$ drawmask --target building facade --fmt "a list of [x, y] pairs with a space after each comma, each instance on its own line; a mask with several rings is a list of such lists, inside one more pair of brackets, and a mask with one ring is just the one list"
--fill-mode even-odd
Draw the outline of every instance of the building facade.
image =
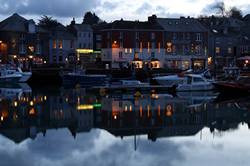
[[164, 37], [163, 41], [164, 45], [164, 54], [165, 56], [163, 60], [164, 64], [164, 67], [169, 68], [176, 68], [184, 70], [192, 68], [197, 70], [206, 68], [208, 59], [208, 49], [209, 45], [208, 40], [208, 30], [200, 23], [196, 19], [188, 17], [187, 18], [183, 17], [177, 18], [158, 18], [154, 15], [148, 18], [152, 21], [156, 20], [164, 29]]
[[75, 44], [76, 38], [66, 27], [61, 24], [57, 25], [59, 26], [53, 28], [50, 30], [49, 49], [49, 63], [54, 64], [65, 64], [69, 62], [74, 62], [75, 60]]
[[0, 51], [1, 59], [2, 63], [9, 63], [13, 62], [19, 65], [24, 68], [28, 68], [32, 64], [43, 63], [48, 57], [48, 49], [49, 51], [48, 43], [49, 33], [45, 30], [35, 24], [34, 20], [28, 20], [15, 13], [11, 16], [0, 22]]
[[112, 23], [108, 24], [103, 28], [102, 33], [102, 60], [108, 65], [113, 68], [118, 68], [127, 67], [133, 64], [137, 68], [141, 68], [145, 65], [149, 67], [158, 68], [162, 65], [159, 61], [163, 55], [163, 46], [162, 42], [163, 38], [163, 28], [156, 24], [152, 24], [148, 22], [133, 21], [129, 21], [119, 20]]
[[79, 61], [85, 66], [89, 63], [95, 60], [95, 58], [93, 48], [93, 31], [91, 26], [87, 24], [76, 24], [75, 20], [73, 18], [73, 20], [68, 28], [74, 35], [76, 39], [75, 43], [76, 55], [77, 60]]
[[131, 65], [137, 68], [141, 68], [145, 67], [152, 68], [158, 68], [181, 69], [183, 70], [192, 68], [197, 69], [203, 69], [207, 67], [208, 55], [208, 30], [196, 20], [192, 18], [169, 19], [161, 18], [157, 18], [154, 14], [146, 22], [134, 21], [128, 21], [120, 20], [106, 25], [102, 31], [102, 60], [113, 68], [119, 68]]

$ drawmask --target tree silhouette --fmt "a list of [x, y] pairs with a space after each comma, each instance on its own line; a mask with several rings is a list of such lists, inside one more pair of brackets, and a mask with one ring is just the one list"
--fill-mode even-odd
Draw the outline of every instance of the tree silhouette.
[[38, 25], [44, 28], [49, 29], [56, 27], [60, 24], [59, 23], [56, 19], [54, 19], [51, 17], [44, 15], [44, 17], [43, 15], [39, 21]]
[[94, 13], [92, 13], [89, 11], [90, 12], [86, 12], [84, 16], [83, 23], [92, 25], [97, 24], [101, 21], [99, 17]]
[[228, 12], [228, 17], [230, 17], [238, 19], [242, 19], [243, 18], [242, 11], [239, 9], [235, 7], [232, 7]]

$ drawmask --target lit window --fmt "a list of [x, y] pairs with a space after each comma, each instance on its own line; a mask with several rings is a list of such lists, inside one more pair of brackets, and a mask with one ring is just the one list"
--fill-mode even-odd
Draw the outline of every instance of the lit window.
[[158, 41], [158, 53], [160, 53], [161, 45], [160, 41], [159, 43]]
[[125, 53], [128, 53], [128, 49], [126, 47], [125, 49]]
[[150, 42], [148, 42], [148, 54], [150, 51]]
[[142, 53], [143, 45], [141, 41], [140, 44], [140, 53]]
[[53, 48], [56, 49], [57, 47], [57, 45], [56, 42], [57, 44], [56, 40], [53, 40]]
[[232, 54], [232, 48], [230, 46], [228, 49], [228, 54]]
[[58, 46], [61, 50], [63, 47], [63, 41], [61, 40], [59, 40], [59, 45]]
[[220, 52], [220, 47], [216, 47], [216, 50], [215, 50], [218, 55]]
[[132, 48], [131, 49], [130, 47], [129, 52], [132, 53]]

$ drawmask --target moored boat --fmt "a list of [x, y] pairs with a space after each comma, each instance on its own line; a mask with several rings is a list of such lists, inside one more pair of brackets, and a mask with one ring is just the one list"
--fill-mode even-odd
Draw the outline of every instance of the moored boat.
[[22, 75], [17, 73], [14, 71], [8, 70], [5, 68], [0, 68], [0, 83], [5, 83], [3, 84], [10, 83], [18, 83], [22, 76]]
[[213, 83], [216, 89], [223, 94], [238, 95], [249, 95], [250, 93], [250, 77], [244, 77], [242, 76], [237, 79], [238, 80], [232, 81], [218, 81]]
[[62, 81], [64, 86], [72, 86], [79, 85], [85, 87], [99, 86], [103, 86], [106, 85], [107, 81], [107, 76], [105, 75], [99, 75], [85, 74], [85, 72], [81, 71], [77, 71], [75, 72], [64, 73], [60, 76], [62, 77]]

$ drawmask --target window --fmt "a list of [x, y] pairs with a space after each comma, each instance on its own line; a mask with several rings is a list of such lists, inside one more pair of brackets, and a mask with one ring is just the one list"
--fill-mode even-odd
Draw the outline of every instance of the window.
[[158, 42], [158, 53], [160, 53], [161, 49], [160, 51], [161, 47], [161, 43], [159, 42]]
[[173, 40], [176, 40], [177, 38], [177, 34], [175, 33], [173, 33]]
[[132, 48], [130, 48], [129, 51], [129, 53], [132, 53]]
[[218, 55], [220, 52], [220, 47], [216, 47], [216, 50], [215, 50]]
[[139, 32], [136, 32], [136, 39], [139, 39]]
[[121, 52], [119, 52], [119, 58], [122, 58], [123, 57], [123, 53]]
[[74, 47], [74, 42], [75, 41], [71, 40], [70, 47], [72, 50]]
[[155, 49], [155, 42], [153, 42], [151, 43], [152, 47], [151, 45], [152, 49]]
[[101, 40], [102, 39], [101, 35], [96, 35], [96, 40]]
[[125, 49], [125, 53], [128, 53], [128, 49], [126, 47]]
[[155, 38], [155, 33], [153, 31], [151, 34], [151, 39], [154, 40]]
[[110, 32], [107, 33], [107, 38], [110, 39]]
[[142, 53], [143, 45], [141, 41], [140, 44], [140, 53]]
[[147, 43], [148, 47], [148, 54], [150, 51], [150, 42]]
[[61, 40], [59, 40], [59, 45], [58, 46], [61, 50], [63, 47], [63, 41]]
[[80, 42], [79, 44], [79, 48], [82, 48], [82, 44]]
[[228, 54], [232, 54], [232, 48], [230, 46], [228, 49]]
[[120, 41], [120, 48], [123, 48], [123, 41]]
[[155, 58], [155, 53], [153, 51], [151, 54], [151, 58]]
[[187, 33], [186, 36], [186, 37], [189, 41], [190, 37], [190, 33]]
[[121, 31], [120, 34], [119, 38], [122, 39], [123, 39], [123, 33]]
[[201, 41], [201, 35], [202, 34], [198, 33], [196, 35], [196, 41]]
[[36, 47], [36, 54], [40, 54], [41, 52], [41, 48], [40, 44], [37, 44]]
[[57, 48], [57, 44], [56, 40], [53, 40], [53, 48], [56, 49]]
[[196, 54], [200, 55], [201, 53], [201, 49], [200, 45], [197, 45], [195, 48], [195, 50]]
[[62, 58], [63, 59], [61, 54], [59, 57], [59, 62], [62, 62]]

